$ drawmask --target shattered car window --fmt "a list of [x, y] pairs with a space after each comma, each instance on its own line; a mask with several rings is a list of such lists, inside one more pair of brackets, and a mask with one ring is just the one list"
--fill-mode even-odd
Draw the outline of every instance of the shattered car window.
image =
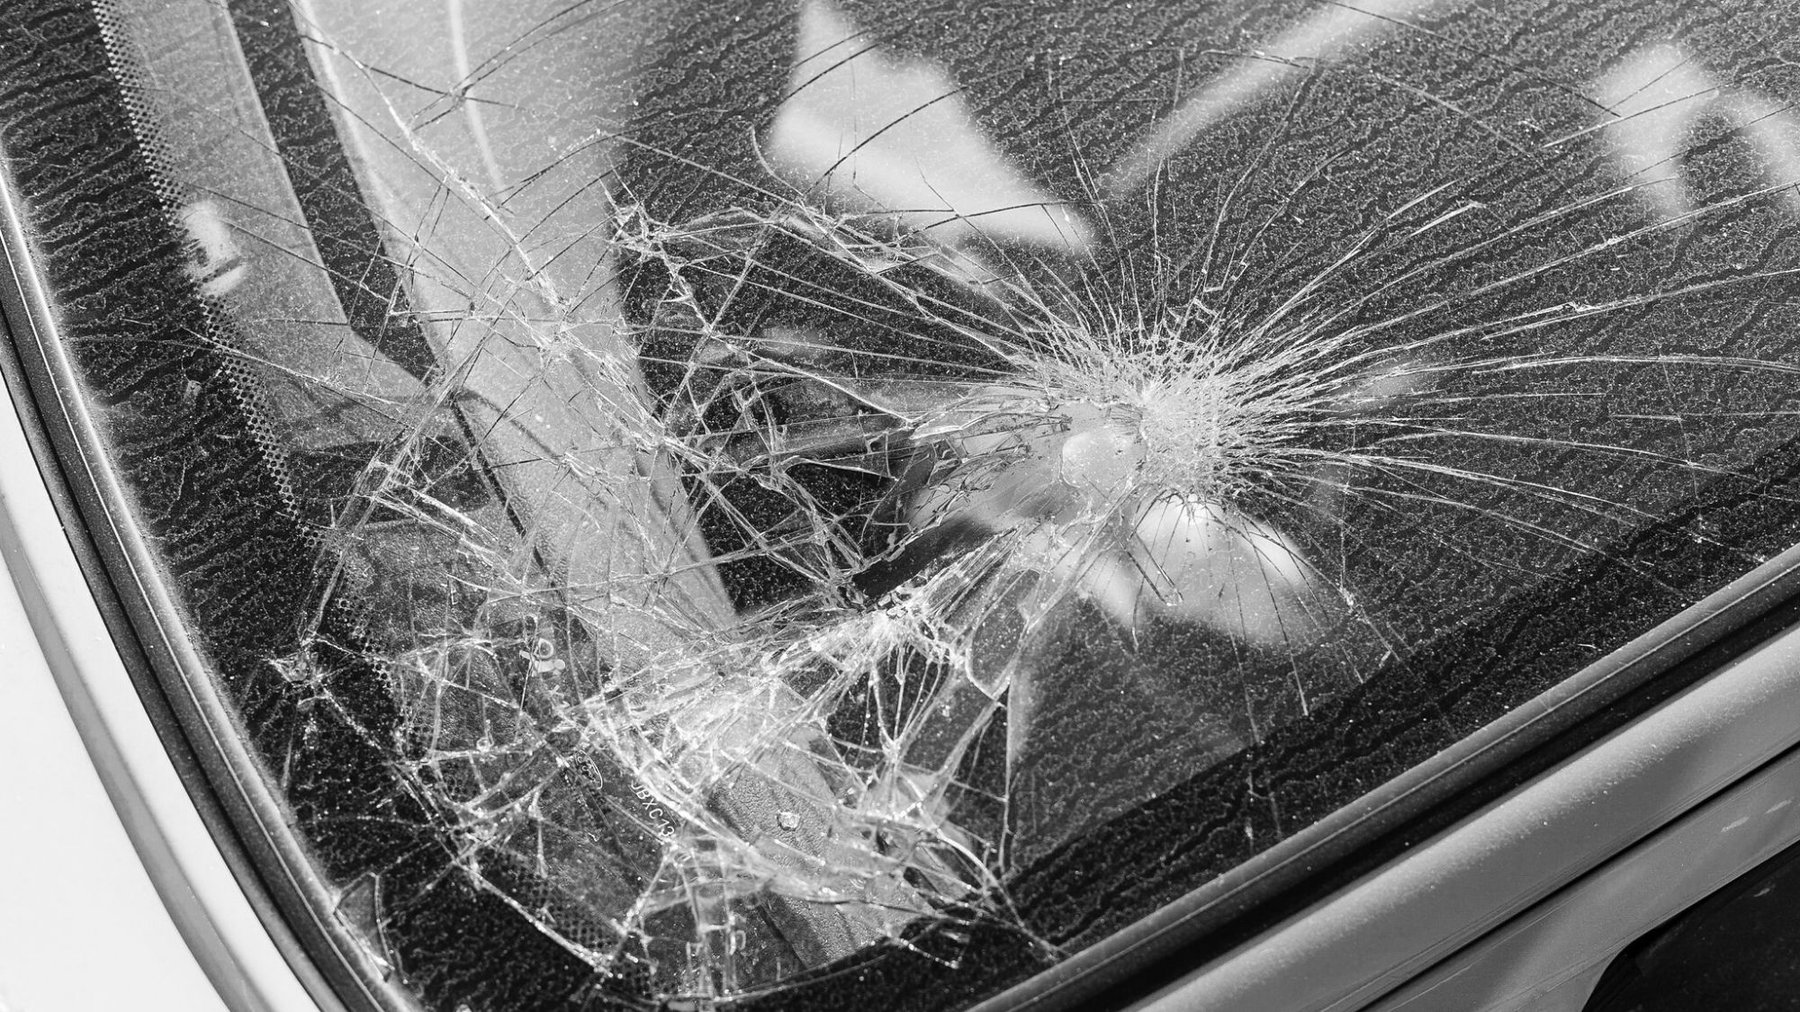
[[[128, 130], [84, 147], [15, 95], [1, 139], [47, 269], [96, 261], [58, 222], [90, 216], [132, 278], [66, 285], [69, 366], [198, 654], [218, 703], [322, 916], [388, 984], [434, 1008], [963, 1008], [1084, 950], [1439, 753], [1795, 542], [1800, 123], [1792, 12], [1647, 3], [1217, 0], [1162, 4], [810, 0], [794, 3], [163, 0], [44, 8], [6, 43], [42, 66], [89, 74]], [[56, 164], [33, 154], [69, 142], [112, 195], [56, 201]], [[121, 223], [105, 207], [141, 190], [139, 212]]]

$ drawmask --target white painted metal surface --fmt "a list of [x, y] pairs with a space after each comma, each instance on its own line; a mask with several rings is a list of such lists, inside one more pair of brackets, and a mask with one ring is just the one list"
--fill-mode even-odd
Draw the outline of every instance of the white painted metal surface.
[[262, 1010], [293, 1012], [317, 1008], [267, 934], [215, 845], [166, 753], [106, 630], [33, 461], [11, 401], [0, 393], [0, 556], [11, 578], [0, 579], [0, 770], [0, 956], [0, 1012], [40, 1012]]
[[1387, 1012], [1580, 1012], [1613, 957], [1636, 939], [1788, 847], [1800, 833], [1800, 755], [1789, 754], [1589, 875], [1500, 927], [1469, 948], [1438, 965], [1373, 1007]]
[[[1365, 1007], [1535, 905], [1597, 904], [1580, 915], [1587, 924], [1616, 924], [1617, 931], [1587, 935], [1587, 949], [1514, 967], [1492, 966], [1490, 983], [1471, 992], [1444, 991], [1430, 998], [1430, 974], [1395, 1009], [1537, 1008], [1510, 1002], [1545, 996], [1552, 980], [1526, 981], [1533, 973], [1554, 973], [1572, 981], [1634, 937], [1633, 924], [1645, 929], [1800, 838], [1800, 817], [1770, 794], [1765, 818], [1731, 814], [1720, 826], [1743, 816], [1737, 847], [1695, 847], [1690, 840], [1664, 845], [1663, 859], [1678, 853], [1686, 866], [1672, 880], [1669, 904], [1624, 903], [1615, 886], [1587, 885], [1565, 897], [1558, 891], [1650, 838], [1688, 812], [1702, 835], [1716, 818], [1695, 809], [1800, 742], [1800, 632], [1789, 632], [1705, 679], [1636, 721], [1369, 877], [1134, 1007], [1140, 1012], [1208, 1010], [1280, 1010], [1284, 1012], [1342, 1012]], [[1800, 793], [1792, 770], [1764, 784], [1776, 793]], [[1526, 959], [1537, 943], [1520, 934], [1512, 958]], [[1630, 882], [1659, 867], [1653, 863], [1623, 873]]]

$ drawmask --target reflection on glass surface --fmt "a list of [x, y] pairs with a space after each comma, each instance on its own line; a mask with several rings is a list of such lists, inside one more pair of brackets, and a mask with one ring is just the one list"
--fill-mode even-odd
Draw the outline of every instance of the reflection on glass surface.
[[[1103, 937], [1446, 747], [1791, 542], [1799, 80], [1764, 47], [1790, 44], [1789, 14], [1700, 15], [1678, 5], [1200, 2], [1167, 5], [831, 2], [733, 7], [659, 0], [593, 3], [170, 1], [105, 7], [109, 42], [209, 316], [206, 332], [311, 553], [314, 583], [294, 590], [294, 630], [234, 684], [264, 764], [362, 943], [443, 1009], [490, 992], [448, 970], [435, 890], [462, 889], [544, 941], [594, 1002], [740, 997], [777, 1006], [849, 960], [913, 960], [969, 975], [965, 993], [875, 995], [899, 1008], [972, 1001]], [[392, 781], [379, 814], [292, 772], [334, 762], [325, 740]], [[386, 820], [426, 830], [386, 852], [355, 836]]]

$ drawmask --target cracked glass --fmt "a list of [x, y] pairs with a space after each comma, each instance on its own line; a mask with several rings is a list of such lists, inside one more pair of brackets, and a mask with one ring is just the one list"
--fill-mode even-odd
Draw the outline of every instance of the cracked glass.
[[[1800, 540], [1795, 506], [1800, 140], [1793, 12], [1651, 3], [1215, 0], [1159, 4], [809, 0], [799, 3], [161, 0], [87, 7], [157, 205], [169, 294], [146, 325], [189, 358], [121, 382], [149, 337], [108, 335], [77, 368], [111, 447], [212, 434], [124, 483], [236, 735], [328, 923], [400, 1008], [965, 1008], [1102, 941], [1433, 757]], [[227, 532], [229, 571], [183, 549], [185, 524]]]

